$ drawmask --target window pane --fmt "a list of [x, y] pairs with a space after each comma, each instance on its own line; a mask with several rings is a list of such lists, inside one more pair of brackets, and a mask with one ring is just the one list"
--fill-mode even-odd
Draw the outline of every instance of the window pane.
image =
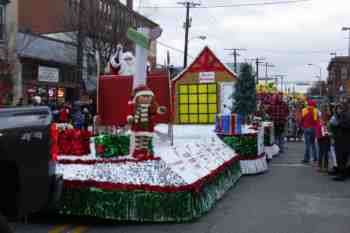
[[199, 93], [207, 93], [207, 89], [208, 91], [207, 86], [206, 84], [200, 84], [198, 88], [199, 89]]
[[207, 94], [199, 94], [199, 103], [207, 103]]
[[180, 123], [189, 123], [189, 115], [185, 114], [180, 114]]
[[190, 104], [189, 107], [189, 113], [198, 113], [198, 105], [196, 104]]
[[208, 98], [209, 96], [208, 101], [210, 103], [217, 103], [217, 95], [215, 94], [209, 94]]
[[216, 93], [217, 92], [216, 89], [216, 84], [209, 84], [208, 87], [208, 93]]
[[181, 85], [180, 88], [180, 92], [179, 90], [180, 94], [187, 94], [188, 92], [188, 86], [186, 85]]
[[195, 115], [191, 114], [189, 119], [190, 123], [198, 123], [198, 115]]
[[184, 104], [180, 105], [180, 113], [188, 113], [188, 105], [187, 104]]
[[199, 117], [199, 123], [208, 123], [208, 115], [206, 114], [200, 114]]
[[210, 114], [209, 117], [209, 123], [215, 123], [215, 114]]
[[208, 113], [208, 105], [206, 104], [199, 104], [199, 113]]
[[215, 104], [209, 104], [209, 113], [217, 113], [217, 105]]
[[189, 103], [197, 103], [198, 101], [198, 95], [189, 95]]
[[180, 103], [188, 103], [188, 96], [186, 95], [180, 95]]
[[194, 94], [194, 93], [198, 93], [197, 88], [199, 86], [195, 85], [189, 85], [189, 93]]

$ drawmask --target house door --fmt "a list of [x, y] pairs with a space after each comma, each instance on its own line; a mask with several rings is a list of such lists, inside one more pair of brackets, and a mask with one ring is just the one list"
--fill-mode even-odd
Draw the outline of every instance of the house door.
[[208, 84], [187, 84], [179, 85], [178, 92], [178, 108], [179, 124], [213, 124], [215, 121], [215, 116], [218, 111], [218, 89], [216, 83], [210, 83]]
[[224, 82], [220, 84], [220, 112], [223, 114], [231, 114], [232, 109], [234, 101], [233, 94], [235, 90], [235, 87], [233, 82]]

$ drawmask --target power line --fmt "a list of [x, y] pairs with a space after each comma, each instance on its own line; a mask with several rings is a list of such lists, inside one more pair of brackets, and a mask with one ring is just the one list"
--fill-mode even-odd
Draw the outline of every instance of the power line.
[[[308, 2], [313, 0], [286, 0], [284, 1], [268, 1], [257, 3], [248, 3], [234, 4], [230, 4], [218, 5], [198, 6], [197, 8], [201, 9], [216, 8], [224, 8], [243, 7], [263, 6], [278, 5], [293, 4], [295, 3]], [[142, 6], [141, 8], [181, 8], [183, 7], [177, 6]]]
[[[159, 41], [157, 41], [157, 43], [164, 47], [171, 49], [174, 51], [184, 54], [184, 51], [180, 49], [173, 47], [163, 42]], [[187, 55], [193, 59], [194, 57], [190, 55]]]
[[234, 70], [236, 74], [237, 72], [237, 57], [241, 55], [237, 52], [240, 51], [244, 51], [247, 49], [237, 48], [231, 48], [230, 49], [226, 49], [224, 50], [228, 50], [233, 52], [229, 55], [233, 55], [234, 59]]

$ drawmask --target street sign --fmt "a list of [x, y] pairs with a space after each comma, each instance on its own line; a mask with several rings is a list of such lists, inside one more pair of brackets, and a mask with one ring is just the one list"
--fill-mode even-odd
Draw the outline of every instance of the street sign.
[[129, 28], [127, 32], [127, 35], [128, 39], [129, 39], [138, 45], [146, 49], [149, 49], [150, 45], [150, 41], [149, 37], [144, 34], [139, 32], [136, 30], [132, 28]]

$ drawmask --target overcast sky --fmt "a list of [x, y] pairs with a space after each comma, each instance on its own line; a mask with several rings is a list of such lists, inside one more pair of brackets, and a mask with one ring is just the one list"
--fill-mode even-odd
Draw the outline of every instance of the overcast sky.
[[[225, 48], [244, 48], [248, 50], [241, 53], [240, 61], [258, 56], [266, 58], [268, 62], [273, 64], [276, 68], [270, 68], [270, 74], [275, 75], [287, 75], [286, 79], [293, 81], [314, 81], [319, 73], [319, 68], [307, 66], [309, 62], [322, 67], [322, 79], [326, 79], [328, 73], [326, 68], [331, 57], [330, 53], [335, 52], [339, 55], [347, 55], [348, 47], [348, 33], [341, 30], [343, 26], [350, 26], [350, 0], [311, 0], [306, 2], [268, 6], [259, 6], [201, 9], [197, 8], [191, 9], [192, 25], [190, 32], [189, 54], [194, 58], [206, 44], [214, 51], [223, 62], [233, 62], [233, 57], [229, 55]], [[184, 33], [183, 24], [185, 17], [185, 8], [162, 8], [162, 6], [178, 6], [178, 0], [135, 0], [135, 9], [159, 24], [164, 29], [160, 41], [183, 51], [184, 43]], [[194, 2], [200, 3], [204, 6], [213, 6], [230, 4], [272, 2], [276, 0], [194, 0]], [[170, 49], [172, 63], [181, 66], [183, 62], [183, 53]], [[168, 48], [158, 45], [158, 63], [163, 63]], [[203, 42], [195, 37], [204, 35], [208, 38]], [[161, 6], [157, 9], [142, 8], [142, 6]]]

